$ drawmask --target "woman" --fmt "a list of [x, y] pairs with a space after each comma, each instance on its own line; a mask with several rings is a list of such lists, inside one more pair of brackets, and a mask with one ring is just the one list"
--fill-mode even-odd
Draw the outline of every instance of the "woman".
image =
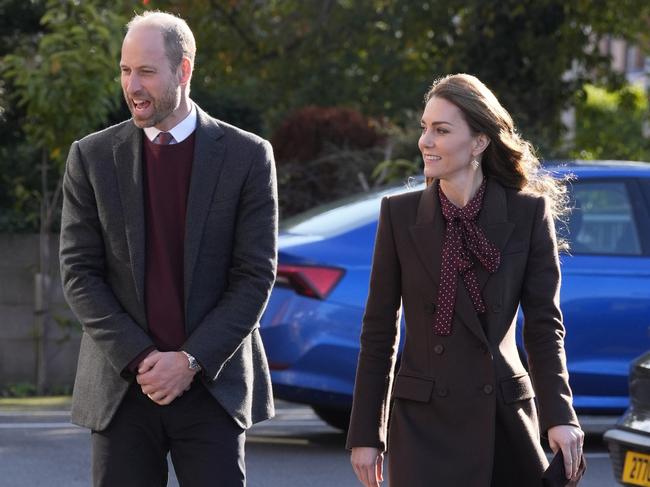
[[[548, 463], [540, 444], [540, 433], [547, 435], [552, 450], [562, 450], [567, 476], [576, 479], [584, 436], [572, 406], [563, 342], [564, 330], [559, 304], [560, 273], [553, 219], [565, 209], [564, 186], [538, 171], [539, 164], [529, 144], [517, 135], [510, 116], [487, 87], [473, 76], [459, 73], [436, 81], [426, 96], [419, 147], [423, 157], [427, 189], [386, 198], [382, 201], [367, 304], [364, 317], [352, 413], [347, 442], [355, 472], [364, 487], [377, 487], [382, 480], [383, 451], [388, 450], [390, 487], [473, 487], [542, 486], [541, 477]], [[530, 377], [520, 359], [515, 340], [516, 315], [520, 304], [525, 316], [524, 340], [529, 362]], [[405, 314], [406, 334], [400, 365], [393, 384], [401, 308]], [[391, 397], [390, 433], [387, 428]]]

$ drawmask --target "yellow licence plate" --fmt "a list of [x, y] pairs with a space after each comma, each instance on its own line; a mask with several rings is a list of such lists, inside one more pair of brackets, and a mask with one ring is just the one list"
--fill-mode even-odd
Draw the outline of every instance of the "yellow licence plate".
[[622, 477], [622, 482], [645, 487], [650, 487], [650, 455], [638, 453], [629, 450], [626, 454], [625, 459]]

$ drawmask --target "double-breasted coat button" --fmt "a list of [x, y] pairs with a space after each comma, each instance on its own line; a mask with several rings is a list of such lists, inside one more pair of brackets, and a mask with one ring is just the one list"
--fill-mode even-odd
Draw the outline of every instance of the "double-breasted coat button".
[[492, 393], [494, 389], [492, 385], [490, 384], [485, 384], [483, 388], [483, 392], [487, 395], [493, 394]]
[[439, 355], [443, 354], [444, 350], [444, 346], [441, 344], [436, 344], [433, 349], [435, 354]]
[[441, 386], [441, 387], [436, 388], [436, 394], [440, 397], [446, 397], [448, 394], [448, 389], [445, 387]]

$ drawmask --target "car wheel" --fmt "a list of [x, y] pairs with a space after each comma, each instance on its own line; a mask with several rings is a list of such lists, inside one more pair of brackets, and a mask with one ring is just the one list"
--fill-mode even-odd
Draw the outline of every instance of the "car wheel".
[[340, 409], [317, 406], [312, 406], [312, 408], [319, 417], [329, 425], [346, 432], [348, 429], [350, 418], [350, 409]]

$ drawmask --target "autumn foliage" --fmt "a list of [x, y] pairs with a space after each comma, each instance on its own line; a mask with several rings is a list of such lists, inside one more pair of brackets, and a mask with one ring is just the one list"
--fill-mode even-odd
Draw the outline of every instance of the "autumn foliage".
[[377, 121], [365, 117], [357, 111], [348, 108], [308, 106], [298, 110], [286, 118], [273, 135], [272, 140], [276, 158], [280, 163], [293, 160], [303, 162], [312, 160], [321, 154], [327, 145], [349, 149], [366, 149], [383, 144], [384, 136], [378, 131], [379, 125]]
[[382, 160], [385, 137], [379, 122], [349, 108], [307, 106], [288, 116], [273, 135], [272, 139], [277, 165], [281, 216], [289, 216], [312, 207], [365, 189], [373, 169]]

